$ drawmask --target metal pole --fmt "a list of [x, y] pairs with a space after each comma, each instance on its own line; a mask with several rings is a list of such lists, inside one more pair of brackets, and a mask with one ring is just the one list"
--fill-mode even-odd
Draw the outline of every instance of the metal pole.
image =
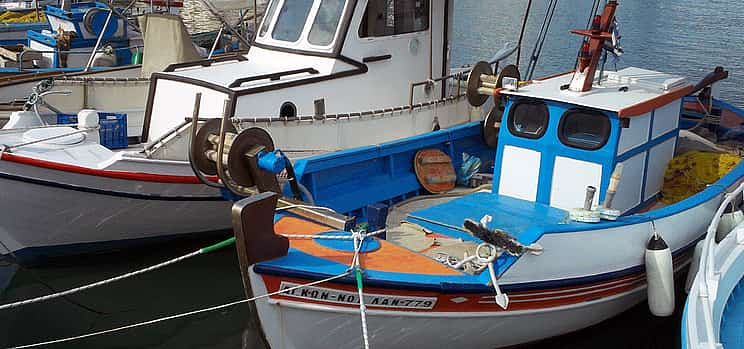
[[218, 11], [209, 0], [199, 0], [206, 8], [210, 13], [218, 19], [224, 24], [226, 30], [230, 33], [236, 36], [246, 47], [250, 47], [250, 43], [232, 27], [224, 17]]
[[113, 17], [113, 10], [109, 4], [109, 13], [100, 34], [99, 35], [95, 46], [93, 50], [85, 67], [84, 71], [87, 72], [90, 70], [92, 64], [95, 57], [96, 52], [98, 49], [112, 17]]
[[209, 50], [209, 55], [207, 56], [207, 60], [208, 59], [212, 58], [212, 54], [214, 54], [214, 50], [218, 49], [217, 48], [217, 44], [220, 40], [221, 37], [222, 39], [222, 30], [225, 29], [225, 25], [223, 24], [220, 28], [220, 29], [217, 33], [217, 37], [214, 38], [214, 43], [212, 43], [212, 48], [213, 49]]
[[224, 23], [220, 28], [214, 41], [210, 51], [208, 55], [207, 59], [211, 59], [219, 41], [221, 38], [224, 28]]
[[253, 26], [254, 35], [257, 33], [258, 29], [258, 19], [257, 4], [257, 0], [254, 0], [253, 3], [253, 16], [254, 28]]

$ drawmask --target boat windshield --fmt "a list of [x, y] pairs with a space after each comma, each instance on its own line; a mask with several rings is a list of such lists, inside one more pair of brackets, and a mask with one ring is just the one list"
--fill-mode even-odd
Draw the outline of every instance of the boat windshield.
[[275, 46], [314, 51], [331, 51], [335, 40], [338, 35], [341, 19], [347, 6], [348, 0], [272, 0], [268, 7], [264, 20], [260, 27], [259, 34], [256, 41], [260, 43]]

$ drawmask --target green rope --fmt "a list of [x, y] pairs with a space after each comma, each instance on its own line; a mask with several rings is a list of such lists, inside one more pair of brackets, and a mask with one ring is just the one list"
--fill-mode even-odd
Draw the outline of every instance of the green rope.
[[230, 238], [223, 241], [207, 247], [205, 247], [200, 250], [200, 253], [209, 253], [227, 246], [231, 245], [236, 242], [235, 241], [235, 237]]
[[361, 268], [358, 266], [356, 266], [356, 273], [357, 287], [360, 289], [362, 289], [362, 275]]

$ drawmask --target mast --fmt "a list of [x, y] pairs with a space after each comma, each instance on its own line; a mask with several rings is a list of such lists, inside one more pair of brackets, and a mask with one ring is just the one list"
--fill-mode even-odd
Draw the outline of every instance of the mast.
[[573, 30], [570, 32], [587, 37], [583, 41], [577, 60], [577, 67], [574, 75], [569, 87], [569, 90], [577, 92], [585, 92], [591, 90], [596, 71], [604, 46], [605, 40], [612, 40], [612, 34], [609, 32], [614, 21], [614, 14], [618, 4], [616, 0], [610, 0], [606, 5], [602, 14], [595, 16], [592, 24], [592, 28], [588, 30]]

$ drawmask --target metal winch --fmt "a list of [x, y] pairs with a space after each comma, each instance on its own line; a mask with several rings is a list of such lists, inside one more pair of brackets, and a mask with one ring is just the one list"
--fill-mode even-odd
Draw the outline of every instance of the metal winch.
[[[197, 95], [192, 123], [190, 155], [190, 161], [196, 175], [207, 185], [218, 187], [225, 187], [232, 192], [241, 196], [248, 196], [261, 192], [271, 191], [277, 193], [282, 193], [276, 175], [286, 169], [295, 197], [299, 196], [290, 162], [281, 151], [276, 150], [272, 139], [268, 132], [263, 129], [256, 127], [238, 131], [226, 115], [219, 119], [208, 119], [198, 128], [198, 115], [200, 96]], [[216, 176], [220, 179], [220, 184], [209, 181], [205, 176]]]
[[501, 120], [504, 109], [504, 102], [501, 98], [497, 98], [499, 90], [503, 88], [505, 80], [518, 83], [520, 76], [518, 68], [514, 65], [507, 65], [495, 76], [490, 63], [483, 61], [479, 61], [472, 69], [468, 77], [466, 94], [469, 103], [474, 106], [479, 107], [486, 103], [489, 97], [494, 96], [494, 107], [489, 112], [484, 121], [483, 136], [484, 142], [492, 148], [496, 147]]

